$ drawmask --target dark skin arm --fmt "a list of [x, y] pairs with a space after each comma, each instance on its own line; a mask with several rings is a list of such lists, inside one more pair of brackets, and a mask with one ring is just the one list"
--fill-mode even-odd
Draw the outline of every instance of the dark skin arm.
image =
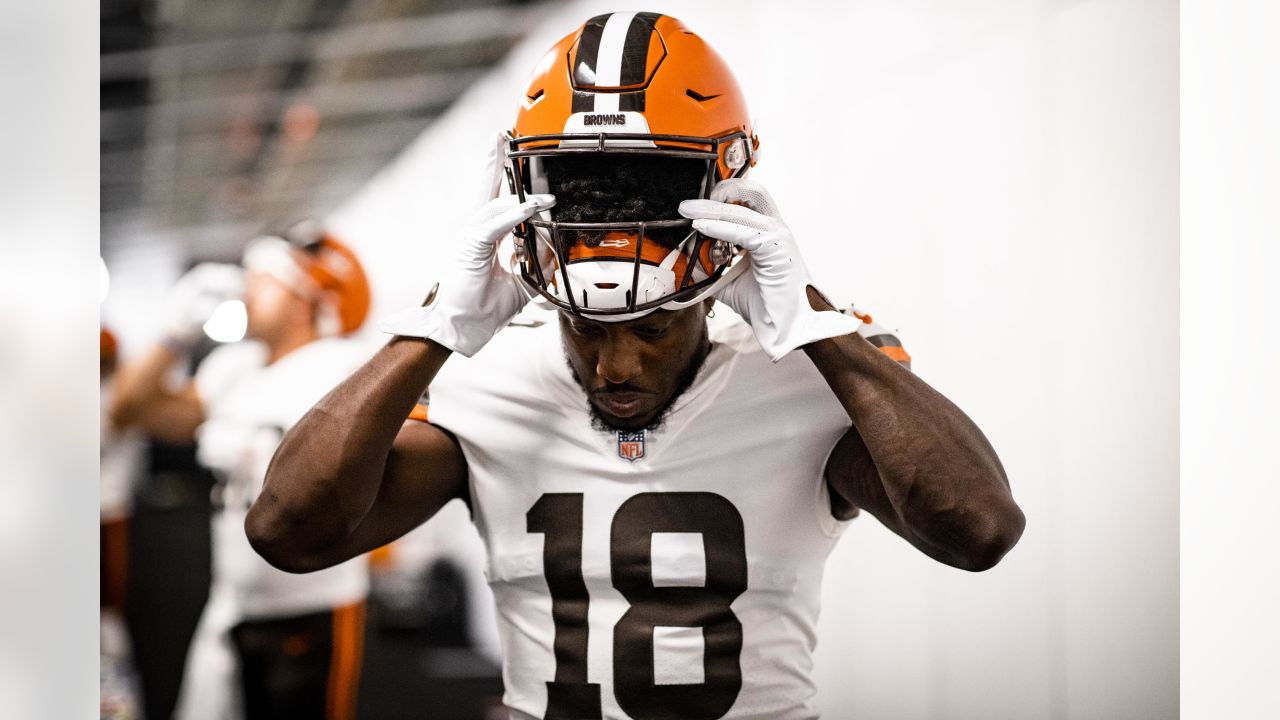
[[[285, 437], [270, 466], [263, 491], [249, 513], [245, 529], [254, 548], [274, 566], [298, 573], [329, 567], [394, 540], [434, 515], [448, 500], [465, 495], [467, 466], [455, 439], [438, 427], [404, 419], [451, 352], [432, 342], [398, 337], [312, 409]], [[953, 404], [856, 334], [812, 343], [804, 348], [846, 409], [854, 425], [833, 451], [825, 473], [838, 505], [864, 508], [925, 553], [955, 567], [978, 571], [994, 566], [1020, 537], [1025, 520], [1012, 498], [1001, 463], [977, 427]], [[814, 309], [831, 309], [813, 293]]]
[[[802, 347], [833, 390], [854, 425], [836, 445], [825, 470], [837, 509], [851, 505], [867, 510], [891, 530], [934, 559], [957, 568], [978, 572], [993, 567], [1018, 542], [1025, 525], [1025, 517], [1011, 496], [1009, 481], [995, 452], [981, 431], [961, 410], [934, 389], [857, 334], [814, 342]], [[816, 311], [835, 309], [810, 287], [809, 302]]]
[[263, 489], [246, 518], [246, 533], [255, 550], [274, 566], [289, 572], [308, 572], [329, 567], [395, 540], [434, 515], [449, 500], [465, 496], [467, 469], [462, 451], [451, 434], [427, 423], [405, 418], [452, 351], [431, 341], [397, 337], [316, 405], [285, 435], [269, 467]]
[[108, 414], [113, 427], [139, 427], [153, 438], [172, 443], [190, 443], [194, 441], [197, 429], [204, 420], [204, 409], [192, 382], [187, 382], [181, 389], [171, 390], [166, 387], [164, 380], [171, 367], [184, 358], [165, 345], [157, 343], [138, 359], [123, 366], [117, 375]]

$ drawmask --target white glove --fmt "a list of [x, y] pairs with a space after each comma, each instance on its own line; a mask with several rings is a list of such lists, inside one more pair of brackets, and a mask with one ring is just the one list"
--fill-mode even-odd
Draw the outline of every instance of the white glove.
[[774, 363], [796, 348], [818, 340], [855, 333], [861, 321], [834, 311], [816, 311], [811, 308], [806, 290], [812, 281], [791, 231], [778, 215], [774, 201], [760, 184], [744, 179], [730, 179], [717, 183], [709, 199], [685, 200], [679, 207], [681, 215], [693, 219], [692, 228], [709, 237], [726, 241], [748, 251], [749, 272], [740, 275], [717, 292], [716, 297], [727, 304], [749, 323], [757, 340]]
[[227, 301], [244, 297], [244, 271], [240, 266], [218, 263], [202, 263], [194, 267], [179, 279], [169, 291], [165, 304], [164, 334], [168, 340], [182, 346], [190, 346], [199, 338], [204, 326], [218, 306]]
[[518, 277], [503, 267], [497, 258], [497, 247], [514, 227], [536, 213], [554, 206], [552, 195], [529, 195], [522, 204], [516, 196], [505, 196], [490, 200], [473, 215], [464, 227], [452, 266], [436, 290], [434, 300], [425, 306], [408, 308], [379, 322], [380, 330], [396, 335], [427, 338], [468, 357], [473, 356], [527, 304], [529, 297]]

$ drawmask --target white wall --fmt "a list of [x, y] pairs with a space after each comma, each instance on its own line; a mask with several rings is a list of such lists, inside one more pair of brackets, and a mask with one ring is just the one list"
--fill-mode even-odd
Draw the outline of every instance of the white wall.
[[[995, 570], [975, 576], [936, 565], [867, 517], [854, 524], [829, 561], [818, 652], [820, 699], [827, 718], [1108, 718], [1169, 718], [1178, 716], [1177, 483], [1177, 6], [1170, 0], [1134, 0], [806, 3], [739, 0], [647, 6], [679, 16], [716, 46], [735, 68], [759, 123], [764, 154], [754, 176], [769, 185], [798, 237], [820, 285], [835, 298], [856, 302], [901, 332], [919, 374], [969, 412], [999, 451], [1029, 522], [1022, 543]], [[509, 125], [527, 71], [554, 40], [611, 3], [568, 3], [377, 180], [330, 219], [361, 251], [379, 287], [374, 313], [384, 314], [421, 297], [445, 258], [451, 231], [477, 202], [483, 153], [491, 132]]]

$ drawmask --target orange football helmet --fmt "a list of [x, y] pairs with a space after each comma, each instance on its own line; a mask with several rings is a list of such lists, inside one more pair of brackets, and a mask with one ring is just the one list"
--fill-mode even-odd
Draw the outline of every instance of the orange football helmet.
[[[546, 163], [549, 158], [580, 154], [633, 155], [700, 159], [707, 165], [699, 196], [706, 199], [716, 181], [743, 176], [756, 161], [759, 142], [754, 133], [743, 94], [725, 61], [705, 42], [675, 18], [657, 13], [619, 12], [596, 16], [558, 42], [536, 67], [506, 144], [508, 179], [515, 194], [548, 193]], [[554, 304], [573, 313], [603, 320], [626, 320], [659, 308], [676, 309], [701, 301], [744, 267], [734, 247], [692, 231], [690, 219], [636, 219], [630, 222], [556, 223], [553, 209], [538, 214], [516, 229], [516, 254], [523, 282]], [[645, 233], [659, 228], [688, 230], [675, 248], [660, 246]]]
[[100, 327], [100, 368], [104, 371], [109, 371], [115, 368], [118, 357], [118, 342], [114, 333], [104, 327]]
[[328, 233], [318, 221], [304, 219], [290, 227], [281, 237], [266, 236], [253, 240], [245, 250], [244, 263], [246, 268], [270, 273], [297, 293], [318, 301], [320, 313], [317, 318], [317, 329], [322, 336], [344, 335], [356, 331], [367, 318], [371, 302], [371, 292], [367, 276], [358, 258], [351, 249]]

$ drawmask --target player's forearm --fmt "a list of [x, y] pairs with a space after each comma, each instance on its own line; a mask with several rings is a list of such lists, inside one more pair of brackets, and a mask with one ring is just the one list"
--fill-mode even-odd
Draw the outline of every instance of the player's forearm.
[[245, 526], [252, 544], [265, 559], [286, 570], [305, 571], [319, 558], [332, 556], [335, 547], [342, 546], [368, 514], [380, 490], [396, 436], [415, 403], [451, 352], [431, 341], [399, 338], [392, 340], [355, 373], [327, 395], [287, 432], [273, 458], [261, 493], [251, 508]]
[[156, 343], [139, 358], [122, 366], [115, 377], [108, 414], [113, 424], [120, 427], [136, 424], [144, 414], [148, 404], [162, 395], [164, 378], [179, 356], [163, 343]]
[[172, 367], [183, 356], [168, 347], [158, 343], [137, 360], [123, 368], [117, 376], [107, 417], [113, 426], [119, 428], [129, 426], [139, 428], [155, 439], [173, 443], [189, 443], [194, 440], [198, 428], [204, 420], [204, 407], [191, 382], [187, 381], [181, 389], [173, 390], [166, 387], [165, 382]]
[[[872, 496], [871, 507], [919, 548], [942, 562], [974, 571], [991, 567], [1019, 540], [1026, 520], [1010, 494], [1008, 479], [993, 448], [973, 421], [949, 400], [859, 336], [851, 335], [816, 342], [804, 347], [850, 417], [874, 464], [874, 477], [855, 476], [855, 472], [837, 473], [830, 481], [849, 484], [851, 499]], [[880, 485], [869, 493], [868, 483]]]

